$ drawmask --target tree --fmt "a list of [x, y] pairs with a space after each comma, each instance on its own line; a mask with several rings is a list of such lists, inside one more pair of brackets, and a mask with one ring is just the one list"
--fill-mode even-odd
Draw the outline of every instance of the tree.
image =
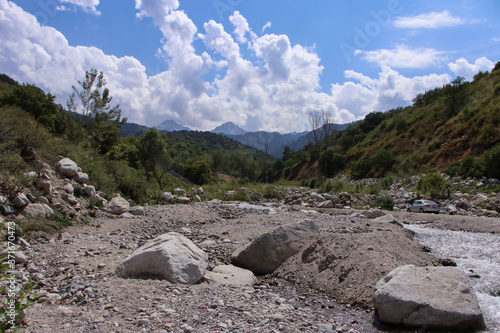
[[[314, 143], [316, 159], [320, 157], [322, 153], [325, 154], [328, 148], [328, 139], [333, 132], [334, 128], [333, 119], [331, 113], [323, 110], [319, 111], [309, 111], [309, 123], [311, 130], [311, 134], [313, 143]], [[326, 164], [319, 164], [320, 173], [324, 173], [326, 169]]]
[[139, 158], [144, 168], [148, 174], [153, 176], [162, 190], [162, 179], [167, 171], [166, 165], [168, 161], [165, 139], [159, 131], [155, 128], [151, 128], [140, 137], [139, 144]]
[[[121, 119], [121, 110], [119, 105], [111, 106], [110, 104], [112, 100], [109, 89], [105, 87], [106, 83], [102, 70], [98, 76], [96, 68], [85, 72], [85, 81], [78, 81], [81, 90], [74, 86], [72, 87], [73, 91], [67, 102], [68, 111], [82, 114], [77, 120], [80, 123], [82, 130], [75, 133], [74, 139], [75, 143], [79, 143], [85, 131], [89, 134], [91, 146], [104, 154], [117, 142], [120, 136], [120, 128], [126, 122], [126, 118]], [[78, 102], [75, 100], [78, 96]]]

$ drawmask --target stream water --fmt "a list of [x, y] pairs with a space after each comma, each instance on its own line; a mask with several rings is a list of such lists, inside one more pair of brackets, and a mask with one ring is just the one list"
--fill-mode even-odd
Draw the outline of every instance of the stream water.
[[500, 234], [475, 233], [458, 231], [446, 230], [435, 228], [425, 225], [407, 225], [406, 227], [416, 233], [415, 240], [423, 245], [428, 246], [436, 257], [453, 259], [458, 265], [468, 273], [484, 316], [487, 328], [484, 332], [500, 332]]

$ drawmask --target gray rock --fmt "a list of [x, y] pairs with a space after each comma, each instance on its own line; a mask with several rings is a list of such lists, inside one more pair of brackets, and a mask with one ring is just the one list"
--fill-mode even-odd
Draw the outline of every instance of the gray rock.
[[327, 200], [323, 197], [323, 196], [316, 193], [317, 192], [312, 192], [310, 196], [310, 198], [316, 201], [317, 202], [323, 202]]
[[335, 206], [333, 202], [329, 200], [321, 202], [320, 201], [317, 205], [318, 208], [334, 208]]
[[88, 182], [89, 178], [88, 174], [83, 172], [78, 172], [74, 175], [73, 179], [77, 182], [81, 184], [86, 184], [84, 183]]
[[90, 185], [88, 185], [84, 187], [84, 192], [87, 196], [91, 196], [90, 197], [96, 194], [96, 190], [94, 186]]
[[187, 197], [177, 197], [177, 199], [176, 199], [178, 203], [183, 204], [189, 204], [191, 201], [191, 199]]
[[196, 194], [203, 198], [204, 197], [206, 197], [206, 195], [202, 187], [201, 187], [196, 190]]
[[185, 190], [179, 188], [175, 188], [174, 191], [178, 196], [186, 196], [187, 194]]
[[352, 218], [367, 219], [367, 217], [366, 216], [359, 213], [353, 212], [355, 213], [351, 213], [350, 216]]
[[360, 213], [370, 219], [372, 219], [386, 215], [386, 213], [378, 209], [374, 209], [370, 210], [367, 210]]
[[54, 212], [48, 205], [41, 203], [37, 204], [32, 204], [28, 205], [23, 209], [22, 214], [25, 216], [27, 216], [35, 218], [49, 218], [54, 215]]
[[119, 218], [124, 219], [134, 219], [135, 217], [134, 215], [128, 212], [126, 212], [121, 214], [120, 213]]
[[72, 238], [71, 234], [67, 232], [62, 232], [64, 233], [60, 233], [57, 238], [59, 240], [70, 240]]
[[74, 192], [74, 188], [71, 183], [67, 183], [65, 184], [64, 184], [62, 189], [67, 193], [69, 194], [73, 194]]
[[392, 214], [387, 214], [382, 216], [381, 216], [374, 219], [375, 221], [385, 223], [392, 223], [397, 222]]
[[75, 196], [72, 196], [74, 195], [64, 193], [64, 194], [61, 195], [61, 198], [67, 202], [72, 205], [74, 205], [78, 204], [78, 201]]
[[117, 196], [110, 201], [106, 207], [106, 211], [111, 214], [120, 215], [130, 210], [130, 205], [128, 201], [120, 196]]
[[187, 238], [175, 232], [171, 232], [160, 236], [150, 241], [135, 251], [116, 268], [116, 274], [121, 277], [134, 276], [138, 277], [143, 276], [154, 276], [166, 279], [172, 283], [193, 284], [199, 281], [205, 273], [208, 265], [208, 255]]
[[4, 205], [0, 205], [0, 214], [4, 215], [5, 216], [17, 213], [17, 209], [15, 207]]
[[464, 194], [460, 192], [456, 192], [450, 196], [450, 200], [452, 201], [456, 201], [462, 199], [460, 198], [464, 197]]
[[12, 201], [13, 205], [18, 208], [20, 208], [24, 207], [29, 204], [29, 200], [25, 194], [21, 193], [20, 193], [16, 195], [16, 196]]
[[233, 286], [253, 286], [257, 281], [255, 275], [249, 270], [241, 268], [231, 265], [220, 265], [216, 267], [211, 271], [206, 272], [204, 278], [210, 283], [221, 284]]
[[272, 272], [282, 264], [287, 259], [297, 253], [312, 239], [319, 235], [319, 230], [313, 220], [305, 220], [298, 223], [293, 223], [282, 226], [270, 232], [263, 234], [252, 242], [237, 250], [232, 255], [231, 260], [233, 264], [239, 267], [246, 268], [259, 275], [264, 275]]
[[395, 269], [377, 283], [375, 287], [374, 304], [381, 322], [410, 327], [417, 327], [434, 330], [459, 331], [479, 329], [484, 328], [484, 319], [474, 292], [464, 271], [457, 267], [416, 267], [412, 265], [406, 265]]
[[164, 200], [168, 202], [172, 202], [176, 199], [175, 198], [172, 194], [171, 192], [167, 192], [163, 193], [161, 197], [163, 201]]
[[78, 166], [75, 162], [68, 158], [63, 158], [57, 163], [57, 167], [60, 172], [67, 177], [72, 177], [76, 175], [79, 170]]
[[26, 256], [22, 253], [21, 252], [17, 252], [13, 251], [15, 252], [9, 252], [9, 258], [13, 258], [16, 264], [21, 264], [26, 262], [27, 260]]
[[43, 180], [39, 183], [38, 188], [46, 194], [51, 194], [52, 192], [52, 186], [50, 180]]
[[144, 216], [145, 214], [145, 212], [144, 207], [140, 206], [138, 207], [134, 207], [130, 209], [129, 213], [136, 216]]

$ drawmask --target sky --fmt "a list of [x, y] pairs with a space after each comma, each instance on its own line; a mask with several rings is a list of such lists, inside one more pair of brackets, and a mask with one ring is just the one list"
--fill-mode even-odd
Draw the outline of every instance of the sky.
[[478, 71], [489, 71], [500, 58], [500, 2], [496, 0], [473, 1], [469, 0], [356, 0], [352, 1], [322, 0], [309, 1], [287, 0], [107, 0], [0, 0], [0, 71], [20, 82], [33, 84], [57, 96], [57, 102], [64, 106], [72, 89], [91, 67], [103, 72], [115, 104], [120, 104], [123, 117], [142, 125], [153, 126], [169, 119], [196, 130], [210, 130], [229, 120], [249, 131], [260, 130], [286, 132], [309, 130], [308, 113], [321, 110], [331, 113], [334, 123], [344, 123], [362, 119], [368, 113], [410, 105], [416, 94], [445, 85], [460, 75], [470, 81]]

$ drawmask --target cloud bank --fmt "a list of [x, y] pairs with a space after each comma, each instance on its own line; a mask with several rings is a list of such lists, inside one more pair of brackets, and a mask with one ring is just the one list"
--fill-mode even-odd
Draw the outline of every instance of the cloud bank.
[[[0, 69], [20, 82], [34, 83], [58, 96], [58, 102], [64, 105], [73, 85], [83, 78], [85, 71], [94, 68], [104, 71], [114, 102], [121, 104], [123, 115], [131, 121], [151, 126], [156, 125], [167, 119], [172, 119], [183, 125], [200, 130], [209, 130], [226, 121], [232, 121], [248, 130], [262, 130], [286, 132], [305, 130], [308, 126], [307, 115], [309, 111], [322, 109], [331, 112], [335, 122], [342, 123], [356, 120], [375, 110], [384, 110], [409, 104], [416, 94], [450, 82], [452, 78], [447, 74], [433, 74], [406, 78], [393, 68], [423, 67], [441, 58], [440, 52], [432, 49], [411, 50], [401, 45], [394, 50], [360, 51], [358, 55], [380, 66], [380, 73], [376, 79], [351, 70], [344, 71], [346, 82], [332, 84], [330, 92], [322, 92], [319, 81], [323, 70], [318, 54], [302, 45], [292, 44], [287, 35], [265, 34], [257, 35], [242, 14], [236, 10], [230, 17], [231, 27], [225, 27], [213, 20], [205, 23], [201, 32], [184, 11], [179, 10], [179, 0], [136, 0], [137, 17], [144, 19], [151, 19], [163, 35], [160, 52], [169, 69], [153, 76], [148, 76], [144, 64], [132, 57], [116, 57], [94, 47], [71, 46], [63, 34], [51, 27], [42, 25], [34, 17], [12, 2], [0, 0]], [[484, 68], [489, 60], [481, 58], [472, 65], [462, 58], [448, 65], [455, 74]], [[99, 0], [70, 0], [74, 4], [95, 10]], [[193, 44], [200, 40], [207, 50], [197, 53]], [[253, 52], [251, 59], [244, 58], [241, 51], [242, 46]], [[212, 80], [203, 79], [208, 72], [214, 74]]]
[[467, 22], [461, 18], [453, 16], [446, 10], [441, 12], [434, 12], [422, 14], [416, 16], [406, 17], [398, 17], [394, 23], [395, 27], [399, 28], [410, 29], [432, 29], [457, 26]]

